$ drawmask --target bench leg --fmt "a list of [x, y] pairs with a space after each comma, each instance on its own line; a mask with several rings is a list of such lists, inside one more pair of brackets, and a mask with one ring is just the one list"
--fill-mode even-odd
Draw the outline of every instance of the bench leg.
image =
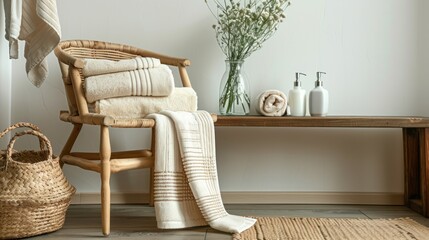
[[403, 131], [404, 157], [405, 166], [404, 167], [405, 187], [404, 191], [405, 205], [418, 212], [424, 216], [429, 218], [429, 150], [429, 128], [404, 128]]

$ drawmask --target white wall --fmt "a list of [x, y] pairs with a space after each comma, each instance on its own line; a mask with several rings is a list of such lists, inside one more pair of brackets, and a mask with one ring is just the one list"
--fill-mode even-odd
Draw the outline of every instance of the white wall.
[[[402, 115], [429, 114], [419, 99], [427, 98], [418, 79], [425, 68], [419, 64], [421, 48], [427, 50], [427, 43], [418, 44], [424, 24], [419, 21], [424, 11], [418, 11], [425, 1], [417, 0], [364, 0], [360, 1], [344, 0], [300, 0], [295, 2], [287, 11], [287, 18], [278, 31], [262, 48], [248, 59], [245, 66], [251, 82], [251, 90], [253, 97], [265, 89], [277, 89], [287, 92], [293, 85], [294, 72], [299, 71], [309, 74], [302, 85], [308, 90], [314, 87], [315, 71], [326, 71], [325, 84], [331, 95], [330, 115]], [[401, 130], [354, 129], [286, 129], [264, 128], [218, 128], [216, 132], [219, 177], [222, 191], [326, 191], [369, 192], [403, 192]], [[216, 43], [211, 26], [214, 20], [203, 1], [171, 1], [165, 0], [151, 1], [76, 0], [72, 1], [57, 1], [64, 39], [96, 39], [128, 44], [172, 55], [190, 58], [192, 62], [189, 72], [193, 86], [199, 95], [199, 108], [212, 112], [217, 112], [218, 85], [224, 70], [224, 58]], [[67, 107], [56, 58], [51, 53], [49, 57], [50, 73], [49, 78], [40, 89], [33, 87], [26, 78], [23, 58], [13, 62], [12, 121], [30, 121], [40, 126], [53, 142], [54, 148], [58, 154], [72, 128], [58, 119], [58, 111]], [[147, 178], [147, 172], [143, 170], [121, 173], [112, 178], [113, 192], [147, 192], [147, 184], [140, 183]], [[70, 181], [81, 192], [99, 192], [98, 175], [66, 166], [65, 171]], [[114, 149], [124, 146], [136, 147], [149, 144], [149, 135], [129, 131], [125, 134], [115, 131], [112, 137]], [[82, 151], [97, 146], [89, 137], [98, 133], [92, 128], [77, 147]]]
[[420, 87], [420, 92], [418, 102], [417, 104], [420, 106], [422, 116], [423, 115], [429, 115], [429, 70], [428, 66], [429, 62], [429, 55], [428, 57], [429, 49], [429, 25], [427, 24], [429, 21], [429, 17], [426, 13], [429, 8], [429, 1], [422, 1], [419, 17], [419, 31], [420, 35], [419, 40], [420, 65], [418, 83]]

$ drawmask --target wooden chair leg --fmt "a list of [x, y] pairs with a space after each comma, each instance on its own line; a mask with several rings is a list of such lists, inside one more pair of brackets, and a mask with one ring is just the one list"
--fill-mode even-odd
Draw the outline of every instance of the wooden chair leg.
[[110, 165], [111, 149], [109, 135], [109, 129], [105, 126], [101, 126], [100, 133], [100, 149], [101, 171], [101, 204], [102, 212], [101, 210], [102, 224], [102, 231], [105, 236], [110, 235], [110, 176], [111, 174]]
[[59, 157], [60, 161], [60, 165], [62, 168], [64, 164], [61, 160], [64, 155], [68, 155], [70, 153], [73, 146], [82, 128], [82, 124], [73, 124], [74, 126], [65, 145], [64, 146]]

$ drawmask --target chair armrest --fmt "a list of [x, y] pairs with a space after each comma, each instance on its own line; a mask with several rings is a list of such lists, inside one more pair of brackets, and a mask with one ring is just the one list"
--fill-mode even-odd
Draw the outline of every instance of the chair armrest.
[[165, 55], [142, 49], [126, 45], [119, 45], [121, 44], [103, 42], [95, 41], [75, 40], [73, 41], [68, 41], [60, 42], [54, 50], [54, 52], [58, 59], [62, 62], [80, 69], [84, 67], [84, 62], [80, 59], [72, 56], [63, 51], [64, 48], [68, 48], [72, 44], [83, 47], [87, 46], [91, 46], [95, 48], [104, 49], [104, 48], [127, 52], [131, 54], [135, 54], [140, 55], [146, 57], [151, 57], [160, 59], [161, 63], [174, 66], [186, 67], [191, 64], [190, 60], [182, 58], [174, 57]]
[[111, 116], [94, 113], [89, 113], [82, 116], [76, 116], [70, 115], [69, 111], [60, 111], [60, 120], [67, 122], [78, 124], [100, 125], [112, 127], [127, 128], [151, 128], [155, 126], [155, 120], [153, 119], [141, 118], [131, 119], [115, 118]]
[[71, 115], [68, 111], [62, 111], [61, 110], [59, 119], [66, 122], [82, 124], [97, 125], [102, 125], [109, 126], [114, 124], [115, 120], [110, 116], [99, 114], [94, 113], [90, 113], [79, 116], [75, 116]]
[[72, 55], [66, 53], [62, 50], [62, 46], [60, 42], [54, 50], [55, 55], [56, 55], [60, 62], [65, 63], [65, 64], [75, 66], [73, 67], [81, 69], [84, 67], [84, 63], [81, 59], [73, 57]]
[[142, 49], [136, 49], [138, 55], [140, 55], [146, 57], [151, 57], [155, 58], [160, 59], [161, 63], [169, 65], [174, 66], [186, 67], [191, 65], [191, 61], [188, 59], [181, 58], [175, 57], [170, 56], [157, 53], [149, 51]]

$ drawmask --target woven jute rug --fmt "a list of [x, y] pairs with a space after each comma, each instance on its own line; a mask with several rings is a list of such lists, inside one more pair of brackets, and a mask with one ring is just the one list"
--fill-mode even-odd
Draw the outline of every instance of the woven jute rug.
[[257, 217], [257, 222], [254, 226], [240, 234], [233, 234], [233, 240], [320, 240], [406, 240], [410, 239], [415, 240], [429, 240], [429, 228], [422, 225], [409, 218], [385, 219], [349, 219], [327, 218], [298, 218], [276, 217]]

